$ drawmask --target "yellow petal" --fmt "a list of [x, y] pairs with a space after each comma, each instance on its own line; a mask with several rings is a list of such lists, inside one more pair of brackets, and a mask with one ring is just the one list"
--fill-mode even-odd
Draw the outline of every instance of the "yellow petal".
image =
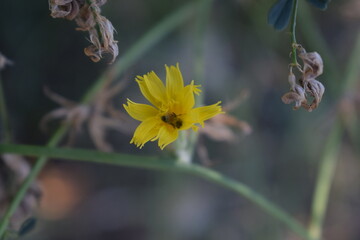
[[158, 114], [158, 110], [151, 106], [146, 104], [142, 104], [136, 103], [132, 101], [129, 99], [127, 99], [127, 105], [123, 104], [123, 105], [125, 109], [131, 117], [135, 119], [140, 121], [144, 121], [149, 118], [156, 116]]
[[183, 89], [181, 99], [179, 99], [179, 101], [181, 104], [181, 114], [189, 111], [193, 108], [195, 104], [194, 91], [194, 87], [193, 82], [189, 85], [188, 85]]
[[178, 136], [178, 130], [173, 127], [170, 125], [168, 125], [164, 124], [160, 129], [158, 135], [159, 142], [158, 143], [159, 147], [163, 150], [166, 146], [176, 140]]
[[144, 121], [138, 126], [130, 143], [134, 143], [137, 147], [142, 148], [146, 142], [147, 142], [153, 139], [158, 135], [161, 124], [160, 119], [156, 117], [154, 117], [148, 119]]
[[183, 79], [181, 72], [179, 68], [179, 64], [177, 64], [175, 68], [175, 66], [171, 66], [169, 67], [166, 65], [165, 64], [166, 70], [166, 88], [168, 95], [171, 99], [173, 99], [177, 100], [177, 96], [179, 92], [180, 91], [184, 88], [184, 84]]
[[221, 103], [220, 101], [215, 104], [207, 106], [200, 107], [196, 108], [191, 111], [191, 115], [193, 116], [194, 120], [195, 121], [203, 126], [204, 125], [204, 121], [213, 117], [217, 115], [217, 114], [224, 113], [222, 110], [221, 106], [218, 105]]
[[198, 123], [197, 120], [197, 112], [195, 115], [192, 110], [186, 114], [180, 116], [181, 120], [182, 120], [182, 124], [181, 128], [178, 129], [181, 130], [186, 130], [194, 126], [194, 124]]
[[138, 76], [136, 80], [138, 83], [141, 91], [145, 98], [155, 106], [159, 108], [161, 108], [163, 103], [166, 102], [166, 92], [164, 84], [162, 82], [154, 72], [150, 72], [142, 77]]

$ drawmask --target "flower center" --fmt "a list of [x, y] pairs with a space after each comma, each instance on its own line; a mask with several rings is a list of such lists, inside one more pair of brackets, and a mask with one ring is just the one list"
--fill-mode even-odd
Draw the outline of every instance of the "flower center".
[[179, 129], [183, 125], [183, 121], [174, 113], [173, 112], [171, 113], [166, 113], [165, 115], [161, 116], [161, 120], [166, 123], [169, 124], [175, 128]]

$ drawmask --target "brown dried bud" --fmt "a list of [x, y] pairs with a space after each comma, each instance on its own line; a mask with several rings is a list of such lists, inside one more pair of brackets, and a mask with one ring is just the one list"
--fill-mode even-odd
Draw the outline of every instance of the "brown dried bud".
[[51, 16], [54, 18], [64, 18], [69, 20], [73, 20], [78, 14], [80, 9], [84, 4], [84, 0], [50, 0], [49, 3], [49, 7], [51, 12]]
[[307, 104], [307, 101], [305, 95], [305, 91], [300, 85], [296, 84], [295, 83], [295, 87], [289, 92], [283, 95], [281, 99], [286, 104], [290, 104], [294, 102], [295, 102], [295, 107], [294, 105], [293, 109], [296, 110], [303, 106], [304, 107], [306, 108]]
[[309, 111], [311, 111], [314, 109], [316, 109], [321, 101], [323, 95], [325, 91], [325, 88], [322, 83], [318, 81], [315, 79], [311, 79], [307, 81], [306, 90], [309, 93], [314, 97], [312, 104], [311, 103]]
[[117, 41], [114, 40], [113, 35], [115, 29], [109, 20], [102, 16], [98, 16], [97, 27], [93, 27], [89, 29], [90, 42], [93, 44], [86, 48], [84, 50], [85, 55], [89, 56], [93, 62], [98, 62], [101, 58], [103, 53], [110, 53], [113, 57], [111, 63], [115, 61], [115, 59], [118, 54], [118, 50]]
[[312, 52], [308, 53], [304, 52], [306, 53], [300, 53], [299, 56], [302, 59], [304, 63], [303, 70], [303, 78], [306, 79], [311, 79], [315, 78], [323, 73], [323, 61], [321, 57], [317, 52]]
[[106, 0], [93, 0], [85, 2], [85, 0], [49, 0], [49, 4], [51, 12], [51, 16], [55, 18], [65, 18], [71, 20], [75, 19], [78, 26], [76, 30], [89, 32], [89, 40], [93, 44], [84, 49], [85, 55], [89, 56], [93, 62], [97, 62], [101, 59], [103, 53], [110, 53], [113, 57], [110, 63], [114, 62], [118, 54], [118, 50], [117, 41], [115, 41], [113, 35], [115, 30], [110, 21], [100, 14], [100, 6], [106, 3]]

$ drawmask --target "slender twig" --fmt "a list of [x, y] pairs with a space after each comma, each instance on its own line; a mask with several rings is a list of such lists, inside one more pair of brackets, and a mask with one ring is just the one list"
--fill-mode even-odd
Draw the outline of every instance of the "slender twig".
[[157, 170], [172, 171], [190, 174], [204, 179], [219, 185], [233, 191], [241, 196], [246, 198], [255, 204], [273, 217], [277, 219], [299, 235], [308, 240], [311, 239], [303, 226], [280, 208], [256, 192], [246, 185], [223, 175], [217, 171], [194, 164], [190, 163], [186, 164], [170, 159], [163, 159], [156, 157], [130, 155], [126, 154], [108, 153], [93, 150], [71, 149], [52, 148], [27, 145], [3, 144], [0, 147], [0, 153], [11, 153], [32, 156], [46, 156], [48, 157], [82, 161], [95, 163], [106, 164], [128, 167]]
[[[106, 82], [106, 76], [111, 72], [115, 79], [118, 76], [126, 69], [139, 59], [139, 57], [149, 50], [153, 46], [166, 36], [169, 33], [185, 22], [193, 13], [194, 4], [190, 3], [181, 8], [177, 11], [166, 18], [147, 33], [136, 43], [134, 44], [118, 62], [110, 67], [97, 81], [84, 96], [82, 103], [86, 103], [90, 101]], [[8, 226], [9, 220], [16, 210], [32, 182], [33, 182], [47, 161], [46, 156], [39, 155], [41, 156], [35, 163], [30, 173], [21, 186], [6, 211], [0, 223], [0, 240]], [[56, 146], [61, 140], [67, 131], [68, 127], [62, 125], [56, 132], [47, 144], [48, 147]]]
[[291, 54], [292, 62], [291, 64], [296, 67], [297, 65], [298, 67], [297, 56], [297, 52], [296, 43], [297, 45], [296, 36], [296, 26], [297, 14], [298, 4], [298, 0], [294, 0], [292, 11], [292, 16], [290, 25], [291, 43], [292, 50]]
[[[315, 240], [320, 240], [322, 236], [322, 231], [327, 206], [329, 199], [329, 195], [332, 182], [335, 172], [338, 157], [338, 153], [340, 149], [341, 139], [343, 135], [344, 127], [340, 117], [337, 117], [336, 121], [330, 133], [325, 145], [321, 162], [319, 167], [317, 180], [312, 205], [312, 209], [311, 218], [309, 226], [309, 232], [311, 237]], [[346, 94], [346, 92], [354, 87], [356, 78], [360, 72], [360, 32], [357, 37], [356, 43], [349, 60], [346, 71], [344, 82], [343, 81], [344, 87], [340, 88], [341, 94]]]
[[10, 126], [8, 113], [6, 105], [5, 97], [5, 93], [3, 87], [1, 75], [1, 72], [0, 75], [0, 121], [2, 125], [0, 128], [1, 129], [2, 127], [3, 131], [2, 137], [0, 134], [0, 143], [3, 137], [3, 142], [7, 143], [11, 142], [11, 131]]
[[318, 175], [315, 188], [315, 191], [312, 203], [312, 211], [311, 220], [309, 226], [309, 233], [311, 237], [315, 240], [320, 240], [322, 233], [322, 228], [325, 216], [332, 180], [334, 175], [338, 157], [343, 129], [343, 125], [338, 120], [333, 127], [326, 143], [323, 154], [321, 164], [318, 171]]

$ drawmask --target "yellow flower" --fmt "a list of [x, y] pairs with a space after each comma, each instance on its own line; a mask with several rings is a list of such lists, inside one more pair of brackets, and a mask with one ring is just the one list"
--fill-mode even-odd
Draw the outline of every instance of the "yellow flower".
[[161, 149], [176, 140], [178, 136], [178, 131], [192, 128], [195, 132], [199, 128], [195, 124], [200, 124], [203, 128], [205, 120], [209, 119], [222, 112], [220, 101], [212, 105], [194, 108], [195, 102], [194, 94], [200, 95], [201, 90], [199, 89], [200, 85], [194, 85], [194, 81], [185, 87], [178, 63], [177, 66], [166, 66], [166, 87], [155, 73], [151, 72], [142, 76], [138, 76], [136, 80], [144, 97], [154, 106], [136, 103], [128, 99], [126, 104], [123, 105], [128, 114], [135, 119], [141, 121], [141, 124], [138, 126], [130, 143], [134, 143], [138, 147], [142, 148], [146, 142], [158, 140], [158, 144]]

